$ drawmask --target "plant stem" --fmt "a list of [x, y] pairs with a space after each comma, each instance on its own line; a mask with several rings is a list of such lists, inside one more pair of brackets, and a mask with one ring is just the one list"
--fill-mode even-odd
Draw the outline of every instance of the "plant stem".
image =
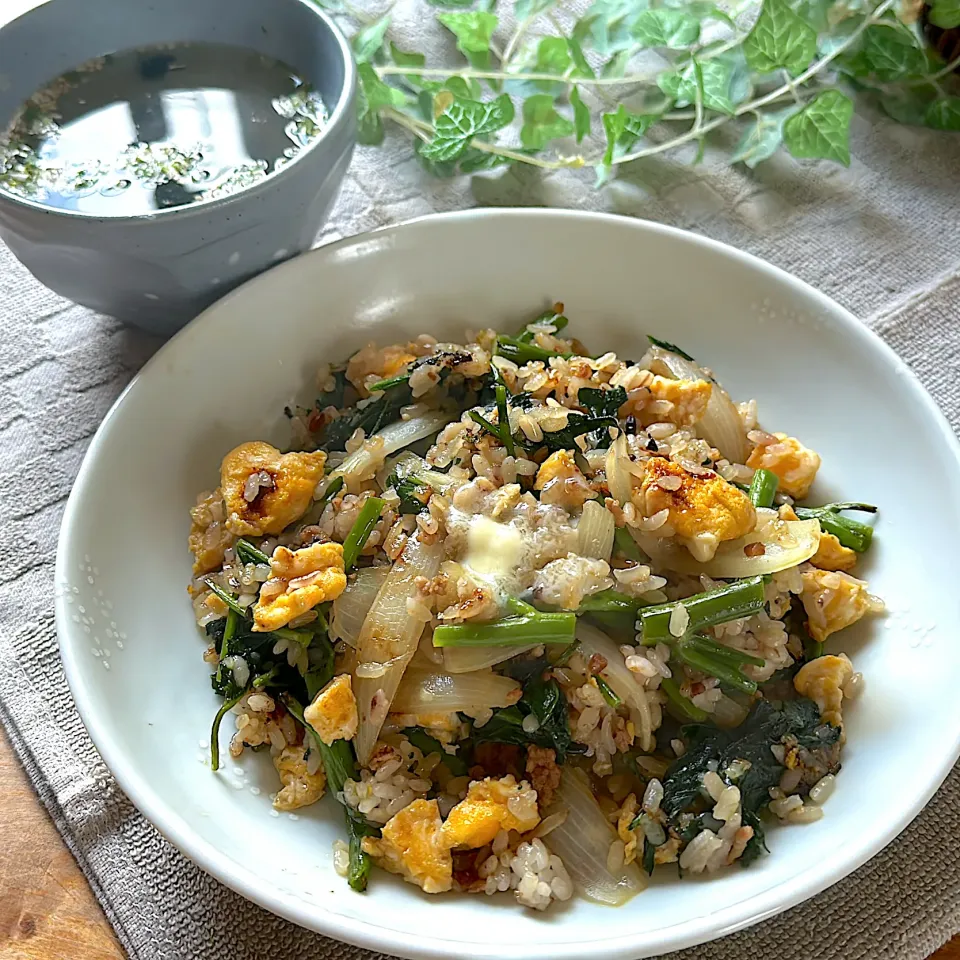
[[364, 503], [343, 545], [344, 572], [349, 572], [355, 564], [367, 541], [378, 521], [385, 505], [385, 501], [376, 497], [369, 497]]
[[534, 643], [558, 643], [569, 644], [574, 638], [577, 617], [572, 613], [539, 613], [535, 615], [512, 617], [488, 623], [469, 625], [443, 625], [436, 628], [433, 635], [433, 647], [505, 646], [522, 646]]
[[670, 621], [677, 606], [681, 605], [686, 609], [689, 619], [685, 634], [692, 634], [707, 627], [752, 615], [762, 609], [764, 602], [764, 586], [762, 577], [758, 576], [742, 580], [674, 602], [670, 602], [644, 608], [638, 612], [643, 645], [652, 646], [659, 642], [676, 639], [669, 629]]
[[756, 470], [750, 485], [748, 496], [755, 507], [768, 508], [772, 507], [779, 482], [778, 476], [771, 471], [761, 468]]
[[211, 767], [213, 771], [219, 770], [219, 729], [224, 716], [238, 703], [244, 694], [243, 693], [236, 697], [225, 702], [218, 711], [213, 721], [211, 731]]
[[708, 714], [693, 704], [691, 700], [681, 694], [679, 684], [673, 678], [661, 678], [660, 688], [667, 696], [669, 702], [685, 718], [695, 722], [705, 722], [708, 718]]

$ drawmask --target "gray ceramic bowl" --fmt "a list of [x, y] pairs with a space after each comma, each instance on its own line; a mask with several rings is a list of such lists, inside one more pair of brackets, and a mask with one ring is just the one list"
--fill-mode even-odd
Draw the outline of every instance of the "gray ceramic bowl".
[[58, 210], [0, 192], [0, 237], [42, 283], [68, 299], [160, 334], [171, 334], [226, 291], [276, 262], [309, 248], [335, 200], [354, 148], [356, 72], [346, 40], [311, 0], [86, 0], [50, 0], [0, 29], [0, 130], [5, 128], [24, 100], [47, 82], [93, 57], [145, 45], [185, 42], [225, 43], [250, 49], [291, 64], [320, 92], [331, 114], [327, 128], [291, 163], [237, 194], [136, 217], [101, 217]]

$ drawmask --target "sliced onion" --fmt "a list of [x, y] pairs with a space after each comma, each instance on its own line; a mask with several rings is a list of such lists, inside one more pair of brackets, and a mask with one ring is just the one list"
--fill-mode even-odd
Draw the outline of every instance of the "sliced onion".
[[538, 644], [531, 644], [525, 646], [515, 647], [493, 646], [457, 647], [443, 647], [443, 654], [444, 668], [450, 673], [455, 674], [466, 673], [490, 667], [527, 652]]
[[455, 675], [438, 669], [425, 669], [418, 663], [407, 668], [391, 705], [393, 712], [416, 714], [445, 713], [460, 711], [469, 712], [477, 708], [497, 708], [509, 706], [516, 702], [521, 694], [521, 687], [515, 680], [493, 673], [490, 669]]
[[577, 623], [576, 636], [580, 643], [581, 654], [588, 660], [594, 654], [599, 654], [608, 664], [601, 672], [601, 676], [630, 710], [641, 749], [652, 750], [654, 746], [651, 712], [646, 693], [642, 685], [625, 664], [624, 658], [617, 645], [606, 634], [581, 618]]
[[[819, 545], [820, 528], [818, 520], [786, 521], [777, 519], [762, 525], [746, 536], [721, 543], [712, 559], [705, 562], [698, 562], [681, 544], [631, 530], [636, 541], [658, 567], [664, 567], [675, 572], [694, 575], [705, 574], [713, 578], [737, 578], [775, 573], [803, 563], [815, 554]], [[765, 552], [759, 556], [747, 556], [744, 549], [752, 543], [763, 543]]]
[[581, 770], [565, 765], [555, 804], [551, 808], [551, 812], [566, 808], [567, 818], [550, 832], [547, 843], [551, 851], [560, 857], [579, 892], [588, 899], [605, 905], [620, 906], [645, 889], [648, 882], [635, 863], [612, 872], [608, 869], [607, 860], [611, 843], [617, 839], [616, 833], [594, 797], [586, 775]]
[[[409, 538], [400, 557], [394, 564], [384, 581], [364, 621], [357, 644], [358, 664], [355, 672], [354, 687], [360, 715], [360, 721], [355, 743], [358, 758], [363, 765], [368, 762], [385, 718], [407, 665], [414, 654], [425, 625], [424, 621], [408, 614], [408, 600], [416, 597], [418, 577], [432, 578], [437, 575], [443, 556], [442, 543], [424, 545], [415, 534]], [[360, 672], [367, 673], [366, 677], [358, 676]]]
[[632, 491], [632, 475], [629, 469], [629, 456], [626, 435], [621, 433], [612, 443], [606, 456], [605, 469], [607, 484], [611, 494], [622, 506], [630, 502]]
[[614, 517], [602, 504], [595, 500], [585, 502], [577, 529], [578, 543], [577, 552], [582, 556], [609, 561], [612, 553], [615, 529]]
[[451, 419], [449, 414], [433, 410], [408, 420], [399, 420], [386, 426], [378, 433], [366, 439], [361, 446], [342, 461], [336, 473], [343, 476], [348, 488], [354, 491], [361, 483], [374, 478], [387, 456], [437, 432]]
[[697, 365], [674, 353], [654, 346], [648, 353], [649, 367], [653, 372], [679, 379], [693, 379], [710, 380], [712, 384], [711, 396], [704, 416], [697, 424], [698, 432], [728, 460], [734, 463], [743, 464], [747, 456], [747, 443], [742, 420], [736, 407], [727, 393]]
[[342, 640], [351, 647], [356, 648], [365, 619], [378, 593], [390, 571], [390, 566], [383, 565], [359, 569], [355, 575], [350, 578], [344, 591], [333, 603], [330, 625], [330, 637], [335, 640]]

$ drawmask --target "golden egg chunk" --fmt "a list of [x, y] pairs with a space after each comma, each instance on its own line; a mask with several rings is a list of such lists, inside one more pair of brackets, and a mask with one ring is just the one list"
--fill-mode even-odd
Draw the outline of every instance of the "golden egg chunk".
[[812, 565], [820, 569], [830, 571], [848, 571], [856, 565], [857, 555], [855, 551], [842, 545], [835, 535], [821, 531], [817, 551], [810, 561]]
[[539, 468], [535, 481], [534, 489], [542, 492], [540, 500], [544, 503], [554, 504], [568, 508], [579, 508], [588, 500], [596, 496], [583, 474], [577, 466], [572, 453], [567, 450], [560, 450], [551, 454]]
[[313, 501], [314, 492], [323, 475], [327, 455], [322, 452], [307, 453], [295, 452], [284, 454], [271, 445], [261, 441], [253, 441], [238, 446], [224, 457], [221, 466], [221, 487], [227, 510], [226, 524], [230, 531], [239, 536], [277, 535], [304, 515]]
[[193, 572], [196, 577], [217, 569], [222, 566], [226, 550], [234, 544], [237, 538], [225, 525], [225, 507], [220, 489], [201, 494], [198, 498], [196, 505], [190, 509], [191, 527], [188, 538], [188, 547], [194, 558]]
[[475, 849], [491, 842], [501, 830], [516, 830], [522, 834], [533, 829], [539, 822], [536, 791], [532, 789], [527, 781], [517, 782], [514, 777], [509, 775], [500, 779], [488, 778], [470, 784], [466, 798], [452, 808], [443, 826], [443, 832], [447, 842], [452, 847]]
[[842, 726], [842, 714], [843, 686], [853, 675], [853, 665], [844, 653], [839, 656], [825, 655], [810, 661], [802, 666], [794, 678], [794, 686], [799, 694], [812, 700], [816, 703], [824, 721], [838, 727]]
[[708, 380], [674, 379], [656, 375], [645, 385], [650, 394], [643, 404], [636, 405], [636, 416], [643, 427], [658, 422], [669, 422], [681, 426], [688, 426], [697, 422], [704, 416], [712, 394], [712, 385]]
[[822, 642], [830, 635], [856, 622], [869, 612], [882, 609], [882, 604], [869, 594], [866, 583], [842, 572], [817, 569], [812, 567], [802, 572], [803, 588], [801, 599], [808, 618], [808, 630], [815, 641]]
[[268, 632], [279, 628], [324, 602], [337, 598], [346, 587], [342, 544], [327, 542], [319, 543], [293, 551], [285, 547], [277, 547], [271, 559], [271, 577], [261, 588], [258, 601], [253, 610], [255, 631]]
[[806, 447], [798, 440], [783, 433], [776, 433], [773, 442], [757, 445], [751, 452], [746, 462], [746, 466], [756, 469], [766, 469], [776, 474], [779, 480], [779, 490], [796, 499], [800, 500], [806, 497], [819, 469], [821, 458], [816, 452]]
[[340, 739], [350, 740], [355, 736], [358, 726], [358, 711], [357, 702], [352, 690], [351, 674], [341, 674], [329, 682], [306, 708], [303, 716], [323, 742], [329, 745]]
[[326, 780], [322, 765], [313, 773], [309, 773], [304, 745], [288, 746], [272, 759], [283, 786], [272, 803], [275, 809], [282, 812], [289, 812], [316, 802], [324, 795]]
[[420, 798], [414, 801], [391, 818], [383, 828], [380, 838], [365, 837], [362, 843], [363, 851], [374, 857], [382, 868], [399, 875], [409, 882], [417, 884], [427, 893], [442, 893], [451, 890], [453, 865], [451, 850], [443, 835], [443, 826], [437, 801]]
[[[756, 510], [745, 494], [712, 471], [707, 471], [702, 474], [691, 474], [681, 465], [662, 457], [653, 457], [646, 461], [646, 470], [640, 486], [637, 505], [644, 516], [651, 517], [663, 510], [668, 510], [667, 523], [680, 538], [690, 542], [711, 540], [714, 552], [719, 542], [736, 539], [752, 531], [756, 524]], [[705, 556], [697, 559], [710, 559]]]

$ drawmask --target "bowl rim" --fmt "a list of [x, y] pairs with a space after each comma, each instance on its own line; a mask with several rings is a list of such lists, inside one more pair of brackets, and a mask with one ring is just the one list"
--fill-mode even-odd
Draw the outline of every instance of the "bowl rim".
[[[209, 842], [197, 837], [176, 811], [154, 797], [148, 782], [140, 777], [99, 718], [95, 700], [84, 684], [80, 666], [80, 644], [70, 642], [70, 611], [62, 590], [56, 589], [55, 608], [60, 656], [77, 709], [99, 753], [127, 796], [160, 833], [197, 865], [239, 894], [267, 910], [302, 927], [371, 950], [427, 960], [446, 960], [453, 955], [478, 960], [530, 960], [529, 945], [470, 944], [426, 932], [415, 936], [394, 930], [369, 917], [354, 919], [281, 893], [260, 889], [254, 869], [239, 864]], [[817, 894], [852, 873], [896, 838], [924, 808], [960, 757], [960, 732], [958, 728], [939, 765], [927, 771], [924, 785], [909, 808], [866, 837], [856, 839], [823, 861], [818, 870], [808, 870], [785, 884], [701, 916], [688, 918], [658, 930], [656, 938], [643, 941], [643, 931], [602, 941], [603, 953], [612, 960], [632, 960], [698, 945], [744, 929], [783, 912]], [[371, 236], [384, 239], [400, 230], [429, 229], [435, 224], [530, 218], [556, 222], [575, 220], [630, 228], [691, 243], [764, 274], [821, 304], [833, 323], [904, 372], [902, 378], [926, 417], [935, 424], [960, 468], [960, 443], [939, 408], [915, 375], [888, 344], [841, 305], [802, 280], [756, 256], [719, 241], [655, 221], [604, 213], [544, 208], [488, 208], [426, 215], [352, 236], [311, 250], [266, 272], [303, 269], [295, 262], [302, 258], [336, 256], [348, 248], [369, 242]], [[223, 297], [175, 335], [148, 362], [114, 402], [91, 441], [70, 494], [60, 528], [54, 580], [58, 587], [67, 581], [68, 557], [74, 556], [73, 531], [92, 464], [139, 379], [164, 362], [175, 344], [191, 339], [207, 314], [245, 295], [246, 286], [259, 282], [262, 273]], [[600, 943], [595, 938], [551, 944], [549, 956], [555, 960], [575, 960], [595, 956]]]
[[[353, 112], [357, 82], [357, 68], [349, 42], [330, 16], [313, 0], [292, 0], [312, 14], [321, 22], [336, 42], [344, 68], [344, 77], [337, 103], [320, 133], [288, 164], [269, 172], [262, 178], [226, 196], [201, 200], [190, 204], [133, 215], [104, 215], [57, 208], [0, 189], [0, 208], [22, 209], [47, 217], [80, 222], [115, 225], [128, 228], [178, 216], [183, 219], [190, 215], [202, 215], [223, 210], [249, 199], [262, 188], [271, 186], [289, 176], [298, 161], [310, 154], [342, 127], [345, 119], [349, 120], [348, 111]], [[26, 11], [7, 23], [0, 24], [0, 33], [24, 19], [33, 15], [46, 4], [41, 4]]]

